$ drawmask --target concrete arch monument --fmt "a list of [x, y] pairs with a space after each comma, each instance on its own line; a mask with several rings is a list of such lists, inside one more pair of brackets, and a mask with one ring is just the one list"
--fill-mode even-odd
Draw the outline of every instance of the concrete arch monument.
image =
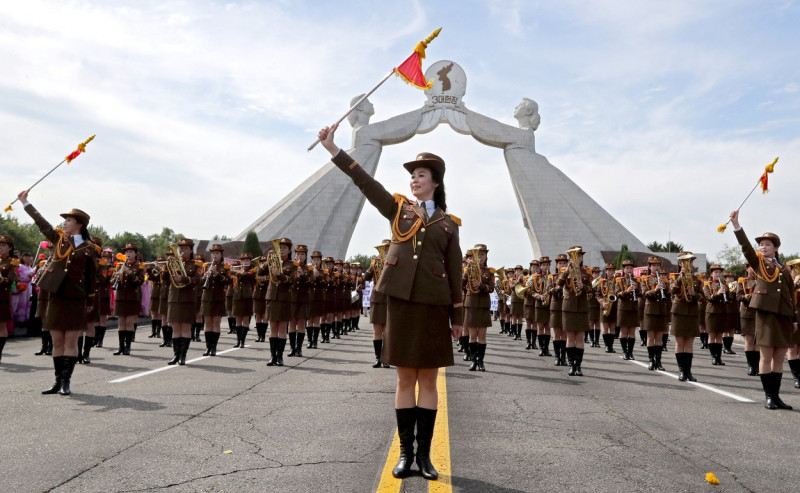
[[[353, 128], [352, 147], [346, 151], [369, 173], [374, 175], [383, 146], [404, 142], [419, 134], [430, 132], [442, 123], [447, 123], [457, 132], [471, 136], [481, 144], [502, 149], [534, 256], [553, 255], [564, 252], [572, 245], [580, 245], [588, 252], [587, 265], [601, 265], [625, 243], [632, 252], [650, 253], [646, 246], [569, 178], [535, 150], [535, 132], [540, 122], [537, 102], [524, 97], [513, 113], [519, 127], [511, 126], [469, 110], [462, 101], [466, 91], [466, 74], [456, 62], [445, 60], [431, 64], [425, 74], [426, 79], [435, 81], [433, 87], [425, 92], [427, 100], [421, 108], [375, 123], [368, 123], [375, 110], [367, 99], [348, 117]], [[254, 230], [262, 242], [281, 237], [289, 237], [327, 255], [343, 259], [365, 201], [363, 196], [346, 176], [329, 161], [235, 238], [242, 241], [249, 231]]]

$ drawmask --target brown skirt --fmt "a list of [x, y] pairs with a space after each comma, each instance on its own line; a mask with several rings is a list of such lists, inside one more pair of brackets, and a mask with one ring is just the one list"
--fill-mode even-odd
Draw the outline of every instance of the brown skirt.
[[385, 325], [387, 320], [387, 303], [372, 303], [370, 307], [370, 323], [375, 324], [380, 324]]
[[545, 307], [535, 307], [535, 321], [538, 323], [549, 324], [550, 312], [549, 308]]
[[617, 310], [617, 321], [616, 325], [620, 327], [633, 328], [639, 326], [638, 311], [631, 310], [629, 311], [627, 310], [623, 311]]
[[535, 305], [524, 305], [524, 312], [523, 317], [527, 320], [535, 321], [536, 312]]
[[261, 297], [253, 297], [252, 313], [255, 315], [266, 315], [266, 300]]
[[244, 299], [240, 299], [232, 300], [232, 304], [231, 315], [235, 317], [240, 317], [249, 316], [253, 315], [254, 302], [252, 298], [246, 298]]
[[724, 313], [705, 313], [705, 322], [706, 332], [711, 333], [723, 333], [729, 331], [727, 321], [728, 315]]
[[596, 322], [600, 320], [600, 308], [598, 307], [590, 307], [589, 309], [588, 318], [590, 322]]
[[784, 316], [774, 313], [756, 309], [755, 328], [756, 326], [755, 339], [755, 344], [760, 346], [771, 347], [791, 347], [793, 338], [793, 317]]
[[[310, 305], [310, 314], [311, 318], [321, 317], [327, 314], [326, 307], [324, 300], [313, 301]], [[385, 321], [385, 315], [384, 318]]]
[[756, 330], [755, 329], [755, 318], [741, 318], [741, 335], [755, 335]]
[[563, 328], [563, 324], [562, 313], [560, 310], [550, 310], [550, 314], [548, 322], [549, 322], [549, 327], [555, 329], [559, 329], [559, 330]]
[[588, 312], [562, 312], [562, 322], [563, 330], [569, 332], [584, 332], [589, 330]]
[[492, 325], [491, 316], [491, 311], [487, 308], [482, 308], [464, 307], [464, 318], [463, 322], [464, 327], [475, 328], [482, 328], [489, 327]]
[[310, 312], [308, 303], [292, 303], [292, 320], [308, 320]]
[[[44, 320], [47, 310], [49, 298], [50, 296], [48, 291], [40, 290], [38, 297], [36, 310], [35, 317], [40, 318]], [[45, 331], [47, 328], [45, 325]]]
[[223, 301], [203, 302], [201, 306], [202, 315], [206, 317], [224, 317], [228, 313], [226, 309], [224, 299]]
[[114, 314], [119, 317], [138, 316], [141, 311], [141, 302], [137, 300], [117, 300], [115, 303]]
[[194, 323], [196, 318], [195, 303], [192, 301], [188, 302], [174, 302], [168, 303], [167, 320], [170, 323]]
[[[420, 368], [438, 368], [454, 365], [450, 326], [450, 307], [446, 305], [432, 305], [410, 302], [387, 295], [387, 322], [381, 356], [381, 362], [399, 367]], [[485, 310], [488, 316], [489, 310]]]
[[292, 302], [270, 300], [267, 307], [267, 319], [270, 321], [289, 321], [293, 319]]
[[617, 310], [615, 305], [607, 316], [602, 314], [602, 309], [601, 312], [601, 322], [608, 324], [612, 327], [617, 327]]
[[517, 315], [521, 316], [524, 315], [524, 302], [520, 301], [518, 302], [512, 302], [511, 305], [511, 314], [516, 316]]
[[43, 328], [52, 331], [64, 331], [85, 330], [87, 325], [86, 303], [81, 299], [69, 298], [60, 298], [52, 295], [47, 304], [47, 311], [43, 320]]
[[671, 320], [670, 333], [676, 337], [699, 337], [700, 334], [698, 322], [698, 317], [691, 315], [682, 315], [673, 313], [671, 316]]
[[669, 329], [668, 324], [669, 320], [668, 316], [664, 315], [654, 315], [646, 314], [644, 317], [642, 328], [647, 331], [665, 332]]

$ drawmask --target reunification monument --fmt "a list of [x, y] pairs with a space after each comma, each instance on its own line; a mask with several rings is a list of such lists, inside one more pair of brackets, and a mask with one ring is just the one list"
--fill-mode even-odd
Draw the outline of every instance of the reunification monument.
[[[353, 128], [352, 147], [347, 151], [366, 171], [374, 176], [383, 146], [400, 143], [433, 130], [441, 123], [448, 123], [453, 130], [472, 137], [482, 144], [502, 149], [534, 257], [564, 253], [570, 246], [581, 245], [587, 252], [586, 265], [602, 265], [618, 254], [621, 244], [626, 244], [632, 253], [650, 254], [649, 249], [569, 178], [535, 150], [535, 132], [540, 122], [537, 102], [524, 97], [514, 111], [519, 127], [511, 126], [472, 111], [465, 106], [466, 74], [458, 64], [447, 60], [434, 63], [426, 70], [425, 79], [434, 81], [433, 87], [425, 92], [427, 100], [421, 108], [375, 123], [368, 123], [374, 112], [372, 104], [366, 99], [348, 118]], [[235, 238], [242, 241], [250, 230], [255, 231], [260, 242], [285, 237], [336, 258], [343, 258], [366, 199], [345, 175], [329, 161]], [[358, 95], [351, 103], [358, 102]]]

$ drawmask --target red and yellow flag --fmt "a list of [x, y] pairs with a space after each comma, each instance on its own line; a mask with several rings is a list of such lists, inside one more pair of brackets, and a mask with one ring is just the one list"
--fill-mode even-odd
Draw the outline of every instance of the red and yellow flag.
[[778, 158], [776, 158], [773, 162], [766, 166], [763, 174], [759, 180], [762, 190], [762, 194], [766, 194], [769, 190], [768, 189], [768, 175], [774, 172], [774, 167], [777, 162]]
[[434, 31], [425, 39], [419, 42], [410, 56], [402, 63], [393, 69], [394, 73], [401, 77], [404, 81], [413, 86], [423, 90], [430, 89], [433, 85], [433, 80], [426, 81], [422, 69], [422, 61], [425, 57], [425, 49], [432, 40], [437, 37], [442, 28], [439, 28]]
[[77, 149], [68, 155], [65, 159], [68, 164], [82, 153], [85, 152], [86, 145], [94, 139], [95, 135], [93, 135], [85, 141], [77, 145]]

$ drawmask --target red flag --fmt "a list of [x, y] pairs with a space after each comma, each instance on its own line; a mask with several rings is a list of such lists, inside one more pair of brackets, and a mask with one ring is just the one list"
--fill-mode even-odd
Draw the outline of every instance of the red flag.
[[77, 149], [71, 153], [65, 158], [67, 162], [68, 164], [82, 153], [81, 149]]
[[762, 190], [762, 194], [766, 194], [769, 190], [768, 189], [768, 172], [765, 171], [763, 175], [760, 178], [760, 182]]
[[422, 59], [425, 58], [425, 50], [427, 46], [440, 32], [440, 27], [424, 40], [419, 42], [416, 46], [413, 53], [401, 64], [392, 70], [406, 82], [420, 89], [425, 90], [430, 89], [433, 85], [433, 81], [426, 81], [422, 71]]

